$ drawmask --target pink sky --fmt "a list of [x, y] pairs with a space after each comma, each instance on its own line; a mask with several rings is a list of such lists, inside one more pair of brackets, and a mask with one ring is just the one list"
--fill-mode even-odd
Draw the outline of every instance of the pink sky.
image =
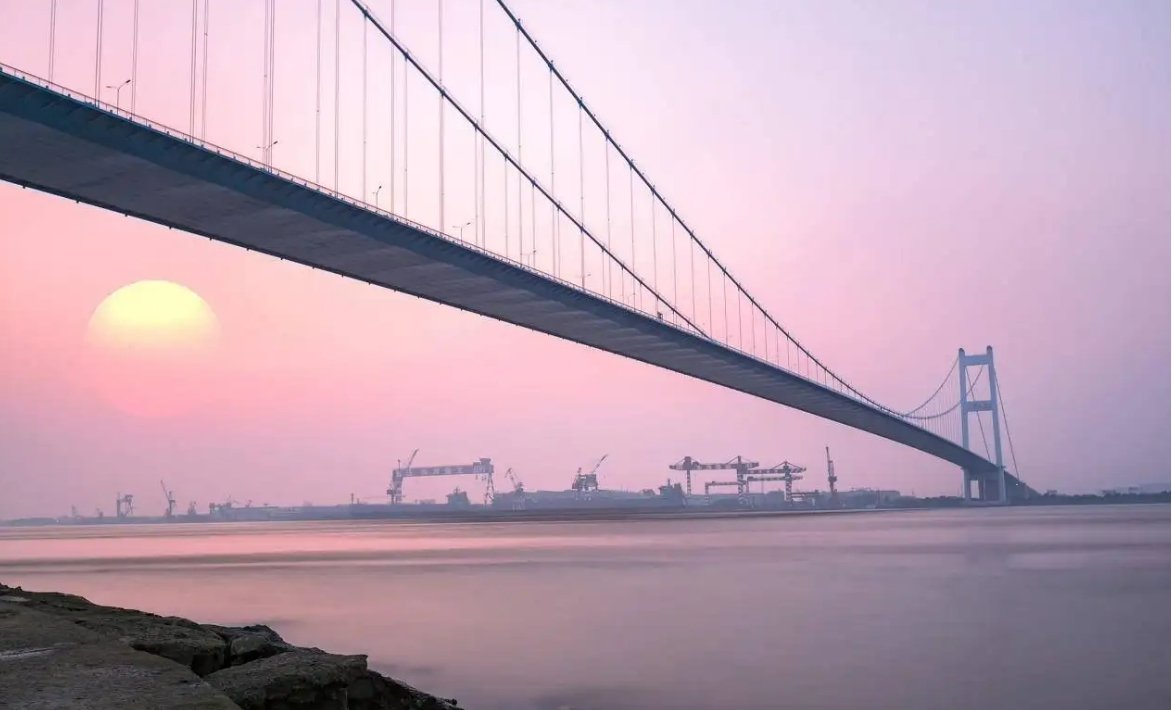
[[[896, 408], [913, 407], [935, 387], [959, 348], [994, 346], [1022, 474], [1034, 487], [1082, 490], [1167, 479], [1169, 468], [1169, 12], [1166, 3], [994, 2], [969, 5], [895, 1], [864, 6], [841, 2], [651, 3], [517, 0], [514, 9], [665, 195], [754, 295], [822, 359], [867, 393]], [[419, 464], [462, 463], [484, 455], [517, 471], [529, 487], [566, 487], [575, 469], [609, 453], [600, 475], [605, 486], [639, 488], [661, 484], [682, 455], [721, 461], [740, 454], [771, 464], [785, 458], [811, 467], [812, 486], [824, 487], [823, 446], [832, 446], [842, 484], [956, 494], [959, 472], [917, 452], [738, 393], [499, 323], [38, 193], [0, 186], [0, 517], [112, 509], [115, 492], [134, 492], [143, 512], [162, 508], [161, 477], [185, 501], [330, 502], [383, 495], [393, 462], [420, 447]], [[85, 324], [102, 297], [124, 284], [147, 278], [175, 280], [202, 295], [221, 318], [223, 351], [205, 404], [177, 418], [150, 420], [123, 414], [95, 395], [82, 348]], [[209, 138], [247, 153], [260, 142], [260, 4], [212, 1], [212, 96], [221, 81], [228, 97], [209, 102]], [[187, 15], [158, 16], [139, 84], [139, 110], [186, 129]], [[450, 0], [444, 69], [459, 100], [475, 106], [475, 2]], [[46, 0], [0, 28], [0, 61], [44, 75]], [[93, 19], [77, 12], [62, 18], [57, 78], [84, 91], [92, 88]], [[277, 165], [312, 177], [312, 118], [311, 110], [277, 115]], [[107, 0], [105, 74], [113, 84], [125, 75], [129, 0]], [[435, 65], [430, 3], [401, 3], [400, 30], [412, 49]], [[309, 66], [307, 81], [278, 85], [278, 106], [312, 103], [314, 60], [291, 51], [277, 67]], [[435, 209], [426, 166], [413, 155], [413, 218]], [[412, 482], [408, 495], [434, 497], [468, 481]], [[312, 2], [291, 8], [287, 32], [312, 31]], [[503, 34], [487, 55], [511, 57], [511, 35]], [[511, 80], [504, 71], [488, 83], [507, 99]], [[489, 128], [511, 136], [516, 124], [493, 124], [490, 97]], [[183, 79], [167, 96], [167, 71]], [[448, 215], [462, 209], [456, 185]]]

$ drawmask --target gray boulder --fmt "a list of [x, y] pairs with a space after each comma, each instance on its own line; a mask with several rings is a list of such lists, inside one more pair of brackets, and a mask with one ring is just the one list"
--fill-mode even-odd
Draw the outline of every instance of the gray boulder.
[[20, 598], [22, 606], [69, 620], [77, 625], [107, 637], [119, 640], [135, 649], [178, 662], [202, 677], [224, 666], [228, 648], [226, 641], [214, 632], [186, 619], [160, 616], [140, 611], [96, 605], [78, 596], [48, 592], [32, 592], [4, 587], [5, 596]]
[[279, 654], [212, 673], [205, 678], [207, 682], [245, 710], [348, 710], [348, 691], [351, 684], [367, 673], [365, 656], [341, 656], [306, 650], [298, 650]]
[[253, 625], [241, 627], [226, 627], [210, 625], [203, 626], [217, 633], [227, 643], [227, 654], [225, 666], [235, 666], [269, 657], [292, 650], [296, 648], [286, 642], [270, 627], [263, 625]]
[[455, 701], [442, 700], [421, 692], [407, 685], [387, 678], [369, 669], [365, 655], [333, 655], [314, 649], [294, 649], [271, 657], [228, 668], [207, 676], [205, 680], [244, 710], [458, 710]]

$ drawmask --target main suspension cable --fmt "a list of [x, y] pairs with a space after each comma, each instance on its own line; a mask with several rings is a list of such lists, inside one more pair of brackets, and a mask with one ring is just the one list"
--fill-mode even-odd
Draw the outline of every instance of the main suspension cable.
[[959, 355], [954, 360], [947, 375], [943, 379], [941, 383], [925, 401], [917, 407], [906, 412], [900, 413], [900, 416], [907, 418], [914, 418], [914, 415], [929, 405], [949, 382], [954, 374], [959, 363]]
[[[947, 415], [957, 410], [961, 406], [959, 400], [947, 409], [941, 411], [930, 415], [906, 414], [903, 418], [919, 421], [926, 421], [938, 419]], [[983, 368], [972, 381], [967, 391], [966, 398], [971, 397], [977, 382], [979, 382], [983, 372]]]
[[582, 102], [583, 110], [621, 157], [627, 162], [629, 167], [651, 191], [655, 199], [661, 202], [689, 235], [723, 274], [746, 299], [795, 346], [799, 353], [805, 355], [811, 366], [825, 371], [824, 376], [827, 381], [835, 380], [843, 390], [879, 410], [895, 416], [900, 414], [866, 395], [829, 369], [781, 325], [741, 284], [668, 204], [646, 175], [636, 167], [632, 158], [613, 138], [597, 116], [585, 103], [581, 96], [570, 84], [564, 75], [554, 67], [552, 60], [523, 26], [504, 0], [495, 0], [537, 54], [575, 101]]
[[1005, 424], [1007, 438], [1009, 446], [1014, 469], [1014, 475], [1020, 480], [1024, 481], [1021, 476], [1017, 461], [1010, 428], [1002, 395], [1001, 379], [999, 376], [998, 381], [997, 394], [999, 407], [1002, 420]]

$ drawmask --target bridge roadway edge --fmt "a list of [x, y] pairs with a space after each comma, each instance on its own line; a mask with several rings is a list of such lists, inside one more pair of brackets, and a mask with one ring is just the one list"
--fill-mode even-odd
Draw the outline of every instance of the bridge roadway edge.
[[[733, 389], [895, 441], [975, 472], [993, 470], [993, 463], [959, 445], [800, 376], [578, 288], [379, 213], [227, 155], [222, 154], [0, 70], [0, 179], [41, 191], [447, 305]], [[155, 187], [158, 204], [179, 195], [171, 214], [143, 209], [141, 194], [101, 194], [112, 182], [134, 175]], [[222, 209], [193, 216], [177, 206], [189, 207], [195, 197], [219, 199]], [[77, 172], [97, 166], [98, 170], [124, 168], [108, 180], [103, 172], [86, 181]], [[276, 236], [277, 230], [290, 225], [303, 226], [303, 232], [292, 237]], [[362, 271], [361, 265], [394, 262], [392, 269]], [[257, 229], [267, 226], [270, 239], [261, 242]], [[33, 154], [41, 160], [21, 161]]]

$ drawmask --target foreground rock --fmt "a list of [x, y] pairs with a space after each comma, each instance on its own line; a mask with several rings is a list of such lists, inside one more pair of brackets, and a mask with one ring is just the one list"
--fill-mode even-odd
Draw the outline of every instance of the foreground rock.
[[133, 649], [128, 645], [59, 617], [29, 608], [17, 601], [2, 601], [6, 595], [0, 594], [0, 708], [51, 710], [63, 709], [90, 710], [156, 710], [162, 708], [178, 710], [235, 710], [239, 707], [188, 669], [170, 660]]
[[370, 670], [364, 655], [345, 656], [291, 646], [268, 626], [228, 627], [203, 625], [184, 619], [96, 605], [74, 595], [25, 591], [0, 585], [0, 708], [158, 709], [199, 710], [457, 710], [456, 702], [437, 698]]

